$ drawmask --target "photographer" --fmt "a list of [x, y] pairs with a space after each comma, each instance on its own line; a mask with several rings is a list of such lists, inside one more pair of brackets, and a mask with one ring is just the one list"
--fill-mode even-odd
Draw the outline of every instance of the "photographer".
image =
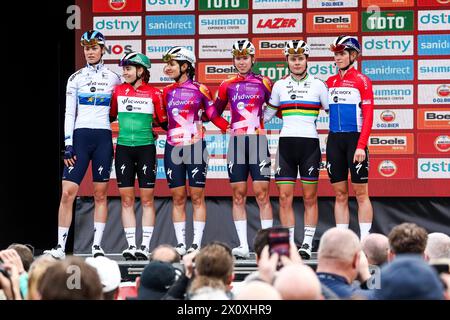
[[10, 300], [20, 300], [27, 295], [28, 276], [25, 270], [21, 259], [19, 255], [15, 249], [0, 250], [0, 289], [3, 289], [5, 296]]

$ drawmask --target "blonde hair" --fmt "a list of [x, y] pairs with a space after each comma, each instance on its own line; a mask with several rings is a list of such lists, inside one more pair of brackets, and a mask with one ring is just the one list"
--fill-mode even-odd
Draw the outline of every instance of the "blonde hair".
[[26, 299], [29, 300], [40, 300], [40, 295], [38, 291], [39, 282], [42, 277], [50, 266], [54, 264], [56, 260], [50, 256], [41, 256], [32, 263], [29, 270], [28, 287], [28, 293]]

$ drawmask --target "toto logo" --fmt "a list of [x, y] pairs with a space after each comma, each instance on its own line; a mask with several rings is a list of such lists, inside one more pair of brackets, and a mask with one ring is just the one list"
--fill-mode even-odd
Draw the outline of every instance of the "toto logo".
[[384, 110], [380, 115], [381, 120], [385, 122], [391, 122], [395, 120], [396, 116], [395, 112], [390, 110]]
[[437, 88], [437, 92], [438, 96], [442, 97], [446, 97], [450, 96], [450, 87], [448, 85], [444, 84], [442, 85], [441, 85]]
[[392, 177], [397, 171], [397, 166], [394, 161], [388, 160], [384, 160], [379, 164], [378, 169], [379, 172], [382, 176], [387, 177]]
[[434, 142], [434, 145], [437, 150], [441, 152], [446, 152], [450, 151], [450, 137], [447, 135], [441, 135], [436, 138]]
[[114, 10], [121, 10], [126, 6], [127, 0], [109, 0], [109, 6]]

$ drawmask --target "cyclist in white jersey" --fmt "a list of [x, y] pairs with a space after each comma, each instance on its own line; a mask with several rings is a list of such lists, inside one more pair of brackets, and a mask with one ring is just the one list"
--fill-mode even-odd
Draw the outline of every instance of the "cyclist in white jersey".
[[293, 40], [286, 43], [284, 53], [287, 59], [290, 74], [281, 79], [274, 84], [268, 106], [264, 115], [264, 121], [269, 121], [277, 112], [281, 113], [283, 124], [280, 134], [277, 156], [275, 179], [279, 190], [280, 212], [280, 220], [282, 225], [289, 228], [291, 241], [294, 242], [295, 219], [292, 205], [296, 180], [299, 172], [302, 184], [303, 200], [305, 208], [304, 225], [304, 238], [299, 253], [305, 259], [310, 259], [312, 243], [318, 219], [317, 187], [321, 157], [319, 141], [316, 125], [316, 121], [321, 108], [328, 110], [328, 89], [324, 82], [307, 73], [307, 62], [310, 51], [309, 47], [303, 40]]
[[87, 65], [72, 75], [67, 82], [65, 122], [64, 126], [65, 136], [64, 170], [62, 185], [62, 194], [58, 216], [58, 242], [56, 248], [43, 252], [59, 259], [65, 258], [65, 247], [69, 229], [72, 221], [72, 215], [73, 203], [90, 162], [92, 162], [93, 185], [95, 206], [94, 217], [94, 240], [92, 248], [92, 256], [105, 255], [100, 245], [107, 218], [107, 184], [109, 180], [113, 153], [112, 136], [109, 117], [111, 96], [113, 88], [121, 82], [120, 77], [103, 65], [102, 57], [105, 52], [105, 39], [100, 32], [92, 30], [84, 33], [81, 40]]

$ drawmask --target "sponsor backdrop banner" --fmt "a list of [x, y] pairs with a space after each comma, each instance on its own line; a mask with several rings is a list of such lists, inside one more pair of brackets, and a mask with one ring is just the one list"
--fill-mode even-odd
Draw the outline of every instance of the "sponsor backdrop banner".
[[[337, 73], [329, 46], [335, 37], [341, 34], [348, 34], [358, 38], [362, 45], [362, 53], [355, 65], [373, 81], [375, 107], [373, 129], [369, 141], [370, 163], [370, 195], [375, 196], [450, 196], [450, 0], [442, 0], [243, 0], [76, 0], [82, 12], [82, 27], [77, 32], [77, 40], [83, 31], [95, 28], [107, 37], [105, 62], [113, 71], [121, 73], [121, 69], [117, 64], [122, 55], [134, 51], [140, 51], [148, 56], [152, 62], [150, 83], [160, 89], [172, 81], [163, 72], [162, 54], [169, 48], [176, 45], [184, 46], [194, 51], [197, 58], [196, 79], [208, 86], [215, 97], [220, 83], [236, 74], [231, 58], [231, 46], [237, 39], [250, 39], [256, 47], [256, 63], [253, 70], [276, 81], [289, 73], [282, 51], [286, 41], [293, 39], [303, 39], [309, 43], [311, 50], [308, 66], [310, 74], [324, 80]], [[210, 155], [206, 195], [211, 196], [232, 196], [225, 166], [229, 135], [222, 135], [212, 123], [205, 123], [208, 150]], [[334, 196], [326, 171], [326, 158], [325, 149], [329, 124], [328, 115], [322, 111], [317, 120], [322, 158], [319, 183], [319, 196]], [[170, 194], [165, 178], [163, 155], [166, 138], [165, 132], [158, 128], [159, 137], [156, 143], [158, 158], [156, 196], [166, 196]], [[274, 160], [283, 119], [275, 118], [266, 124], [270, 152]], [[91, 173], [89, 169], [80, 189], [80, 195], [92, 195]], [[114, 169], [109, 188], [109, 195], [118, 195]], [[77, 68], [83, 67], [84, 63], [82, 48], [77, 44]], [[272, 196], [278, 196], [277, 188], [272, 180], [270, 190]], [[117, 123], [113, 123], [113, 139], [117, 140]], [[229, 120], [228, 107], [223, 116]], [[297, 184], [296, 195], [302, 194]]]

